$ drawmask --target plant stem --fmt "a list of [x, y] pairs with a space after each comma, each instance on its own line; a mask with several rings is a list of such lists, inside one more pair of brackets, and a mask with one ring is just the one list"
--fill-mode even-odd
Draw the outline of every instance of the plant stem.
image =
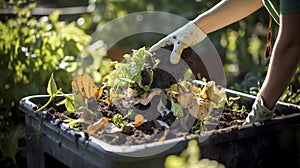
[[53, 100], [55, 96], [56, 95], [52, 96], [51, 96], [46, 104], [45, 104], [37, 110], [35, 111], [38, 112], [39, 112], [48, 106]]

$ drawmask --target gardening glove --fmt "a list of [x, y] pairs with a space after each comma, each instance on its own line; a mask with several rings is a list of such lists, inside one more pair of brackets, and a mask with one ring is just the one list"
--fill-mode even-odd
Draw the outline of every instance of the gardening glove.
[[170, 61], [173, 65], [179, 63], [181, 54], [184, 49], [190, 46], [197, 45], [195, 44], [199, 43], [205, 39], [207, 35], [198, 27], [191, 21], [185, 25], [161, 40], [150, 48], [149, 51], [154, 51], [158, 49], [159, 48], [164, 47], [169, 45], [173, 45], [173, 50], [170, 56]]
[[275, 107], [271, 110], [265, 107], [263, 101], [263, 100], [260, 94], [259, 94], [256, 99], [252, 107], [252, 110], [248, 115], [244, 124], [252, 123], [258, 121], [264, 121], [272, 118], [273, 115], [275, 110]]

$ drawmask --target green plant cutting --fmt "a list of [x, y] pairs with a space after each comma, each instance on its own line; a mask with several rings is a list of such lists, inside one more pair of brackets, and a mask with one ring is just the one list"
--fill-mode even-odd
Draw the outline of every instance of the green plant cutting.
[[74, 112], [75, 108], [74, 101], [74, 97], [72, 96], [67, 95], [63, 93], [61, 88], [59, 89], [57, 89], [57, 87], [56, 83], [54, 79], [53, 73], [52, 73], [48, 82], [47, 91], [47, 92], [49, 95], [50, 96], [48, 100], [43, 106], [36, 110], [38, 112], [39, 112], [47, 107], [54, 99], [58, 94], [60, 94], [64, 95], [65, 99], [55, 105], [59, 105], [57, 106], [64, 104], [66, 108], [69, 112]]

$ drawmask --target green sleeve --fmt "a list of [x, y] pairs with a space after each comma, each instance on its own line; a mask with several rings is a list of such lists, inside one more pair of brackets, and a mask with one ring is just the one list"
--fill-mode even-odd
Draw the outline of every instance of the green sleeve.
[[268, 11], [277, 24], [279, 24], [279, 8], [278, 1], [276, 0], [262, 0], [263, 3], [265, 7]]
[[280, 0], [280, 12], [283, 14], [289, 14], [296, 13], [300, 12], [300, 0]]

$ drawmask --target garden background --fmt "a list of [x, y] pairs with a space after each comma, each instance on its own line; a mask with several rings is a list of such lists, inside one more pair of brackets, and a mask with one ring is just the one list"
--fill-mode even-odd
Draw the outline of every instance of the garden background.
[[[62, 1], [58, 0], [0, 0], [0, 120], [0, 167], [25, 167], [26, 155], [25, 144], [30, 135], [25, 135], [24, 114], [18, 110], [18, 101], [27, 95], [46, 94], [47, 83], [51, 73], [55, 73], [55, 80], [65, 93], [70, 93], [73, 74], [76, 70], [75, 65], [77, 57], [93, 37], [93, 34], [97, 28], [114, 19], [134, 12], [147, 11], [162, 11], [178, 15], [190, 20], [219, 2], [218, 0], [166, 0], [162, 1], [156, 0], [68, 0]], [[224, 65], [228, 88], [252, 94], [256, 94], [264, 80], [269, 60], [264, 58], [264, 54], [269, 20], [269, 15], [266, 9], [262, 8], [250, 16], [240, 21], [208, 35], [219, 53]], [[98, 70], [92, 69], [95, 81], [101, 81], [104, 74], [110, 71], [108, 64], [110, 60], [121, 60], [123, 53], [130, 53], [132, 49], [137, 49], [145, 46], [149, 47], [166, 35], [148, 33], [144, 33], [128, 37], [120, 41], [107, 52], [104, 48], [93, 54], [101, 58], [101, 63]], [[290, 85], [281, 98], [282, 101], [300, 105], [299, 85], [300, 81], [300, 69], [299, 66]], [[278, 25], [273, 21], [273, 44], [278, 30]]]

